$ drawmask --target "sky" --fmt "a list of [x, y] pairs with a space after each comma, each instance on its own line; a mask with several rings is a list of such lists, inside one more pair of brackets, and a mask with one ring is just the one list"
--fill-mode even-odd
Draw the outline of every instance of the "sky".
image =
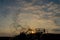
[[49, 33], [55, 33], [60, 34], [60, 0], [0, 0], [0, 36], [12, 36], [20, 34], [21, 30], [23, 31], [27, 31], [28, 28], [33, 28], [31, 29], [36, 28], [46, 28], [44, 29], [48, 30]]

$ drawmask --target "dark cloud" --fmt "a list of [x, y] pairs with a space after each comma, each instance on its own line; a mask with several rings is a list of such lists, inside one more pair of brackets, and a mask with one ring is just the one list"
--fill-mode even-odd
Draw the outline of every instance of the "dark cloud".
[[60, 0], [49, 0], [49, 2], [54, 2], [52, 3], [60, 4]]
[[56, 17], [60, 17], [60, 13], [56, 13], [55, 16]]
[[60, 32], [60, 29], [59, 28], [57, 29], [58, 28], [51, 30], [55, 32]]
[[[51, 2], [53, 2], [55, 4], [60, 4], [60, 1], [58, 0], [0, 0], [0, 5], [3, 6], [18, 6], [19, 4], [17, 2], [22, 3], [20, 2], [25, 2], [32, 3], [32, 5], [42, 5], [47, 4]], [[20, 6], [21, 5], [23, 4], [20, 4]]]

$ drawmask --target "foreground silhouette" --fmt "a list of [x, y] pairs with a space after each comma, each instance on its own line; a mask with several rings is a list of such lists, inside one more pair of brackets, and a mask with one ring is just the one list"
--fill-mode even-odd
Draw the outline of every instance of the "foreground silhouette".
[[21, 32], [21, 34], [14, 37], [0, 37], [0, 40], [60, 40], [60, 34], [53, 34], [47, 33], [49, 34], [43, 34], [40, 32], [34, 33], [36, 34], [27, 34], [23, 32], [22, 34]]
[[19, 35], [13, 38], [13, 40], [60, 40], [60, 34], [43, 34], [42, 36], [42, 33], [38, 33], [40, 32], [33, 34], [28, 34], [22, 33]]

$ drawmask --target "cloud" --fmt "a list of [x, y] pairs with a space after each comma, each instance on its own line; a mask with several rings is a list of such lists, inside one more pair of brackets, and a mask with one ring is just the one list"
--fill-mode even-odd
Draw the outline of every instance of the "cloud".
[[[49, 4], [47, 0], [47, 2], [45, 1], [40, 0], [36, 1], [38, 0], [32, 0], [34, 1], [30, 0], [31, 1], [24, 0], [26, 1], [22, 0], [15, 0], [14, 3], [13, 1], [11, 5], [11, 3], [3, 5], [5, 6], [0, 9], [1, 10], [0, 15], [1, 16], [0, 19], [0, 31], [1, 29], [0, 33], [4, 33], [13, 35], [17, 35], [20, 34], [21, 30], [26, 31], [27, 31], [28, 28], [47, 28], [50, 33], [54, 33], [53, 32], [52, 30], [59, 27], [60, 26], [57, 26], [55, 22], [54, 23], [55, 18], [58, 18], [54, 16], [58, 15], [55, 13], [60, 13], [59, 9], [60, 10], [59, 6], [60, 8], [60, 5], [57, 4], [53, 2], [49, 2]], [[4, 28], [4, 32], [3, 30]], [[6, 5], [7, 5], [7, 6], [6, 7]], [[8, 7], [8, 5], [9, 5], [9, 6]], [[13, 5], [13, 6], [12, 7], [12, 5]], [[59, 21], [59, 18], [58, 19]], [[59, 25], [60, 25], [60, 24], [59, 23]], [[17, 29], [17, 30], [16, 31], [16, 29]]]
[[57, 28], [52, 30], [55, 34], [56, 33], [60, 34], [60, 28]]
[[[55, 16], [55, 13], [58, 13], [59, 12], [59, 8], [58, 7], [60, 7], [57, 4], [54, 4], [53, 2], [50, 2], [49, 4], [40, 5], [40, 6], [39, 5], [33, 5], [31, 4], [31, 5], [28, 5], [21, 8], [21, 13], [20, 13], [19, 18], [18, 18], [19, 22], [18, 23], [21, 24], [22, 26], [26, 26], [28, 28], [28, 27], [36, 28], [36, 27], [42, 27], [42, 28], [46, 28], [47, 27], [49, 29], [50, 29], [49, 32], [51, 32], [51, 33], [53, 32], [52, 29], [57, 28], [58, 26], [56, 26], [56, 23], [54, 22], [55, 17], [54, 16]], [[46, 24], [48, 24], [47, 26]], [[34, 24], [37, 23], [37, 24]], [[30, 3], [29, 3], [30, 4]], [[56, 11], [55, 11], [56, 10]], [[41, 20], [42, 20], [42, 21]], [[35, 21], [36, 21], [36, 22]], [[40, 21], [41, 21], [41, 22]]]

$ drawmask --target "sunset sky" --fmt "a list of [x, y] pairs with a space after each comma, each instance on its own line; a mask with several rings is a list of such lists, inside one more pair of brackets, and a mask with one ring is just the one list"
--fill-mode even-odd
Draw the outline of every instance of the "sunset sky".
[[[45, 28], [46, 30], [48, 30], [49, 33], [57, 33], [57, 34], [60, 34], [60, 0], [0, 0], [0, 36], [13, 36], [13, 35], [18, 35], [21, 32], [21, 30], [25, 30], [26, 31], [25, 29], [28, 29], [28, 28]], [[26, 28], [24, 29], [24, 28]]]

